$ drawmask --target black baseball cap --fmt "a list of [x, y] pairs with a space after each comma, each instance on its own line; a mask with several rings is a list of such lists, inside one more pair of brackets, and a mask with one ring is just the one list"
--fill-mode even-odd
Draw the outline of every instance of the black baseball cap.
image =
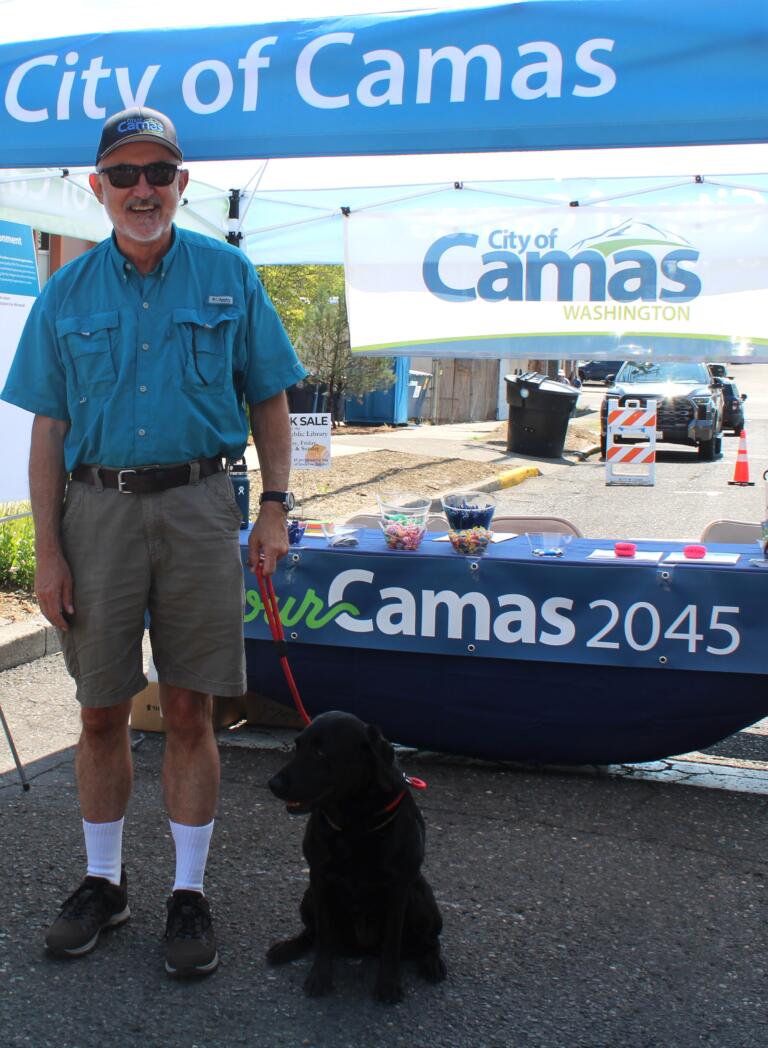
[[96, 158], [96, 166], [113, 151], [124, 144], [134, 142], [156, 142], [171, 150], [181, 161], [183, 157], [177, 139], [176, 130], [171, 120], [159, 111], [143, 106], [126, 109], [109, 117], [104, 124]]

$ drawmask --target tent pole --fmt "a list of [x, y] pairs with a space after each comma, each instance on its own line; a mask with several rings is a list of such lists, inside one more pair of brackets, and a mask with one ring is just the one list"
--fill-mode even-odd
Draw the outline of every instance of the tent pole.
[[239, 230], [240, 208], [240, 190], [236, 189], [230, 189], [229, 196], [228, 229], [226, 241], [234, 246], [239, 247], [242, 240], [242, 234]]

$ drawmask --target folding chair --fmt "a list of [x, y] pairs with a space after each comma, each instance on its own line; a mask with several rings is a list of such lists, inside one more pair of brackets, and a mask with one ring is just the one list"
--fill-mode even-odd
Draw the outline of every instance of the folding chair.
[[710, 522], [706, 525], [701, 535], [701, 542], [741, 543], [750, 544], [762, 538], [762, 524], [750, 522], [726, 519], [719, 519]]
[[495, 516], [491, 522], [491, 530], [499, 532], [511, 532], [519, 534], [528, 533], [547, 533], [570, 534], [579, 538], [583, 535], [576, 526], [566, 519], [555, 517], [521, 516]]

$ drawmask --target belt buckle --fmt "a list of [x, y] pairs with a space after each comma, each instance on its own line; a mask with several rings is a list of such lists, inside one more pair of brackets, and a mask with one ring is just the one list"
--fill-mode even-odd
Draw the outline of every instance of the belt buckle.
[[124, 486], [124, 475], [137, 475], [139, 471], [136, 469], [129, 468], [119, 470], [117, 474], [118, 488], [118, 493], [133, 493]]

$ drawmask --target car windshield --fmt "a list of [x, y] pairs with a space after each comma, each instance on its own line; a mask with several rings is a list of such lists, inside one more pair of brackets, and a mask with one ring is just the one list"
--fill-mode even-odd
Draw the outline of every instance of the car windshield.
[[625, 362], [616, 377], [617, 384], [624, 383], [640, 384], [645, 383], [676, 382], [708, 384], [711, 380], [704, 363], [688, 362], [645, 362]]

